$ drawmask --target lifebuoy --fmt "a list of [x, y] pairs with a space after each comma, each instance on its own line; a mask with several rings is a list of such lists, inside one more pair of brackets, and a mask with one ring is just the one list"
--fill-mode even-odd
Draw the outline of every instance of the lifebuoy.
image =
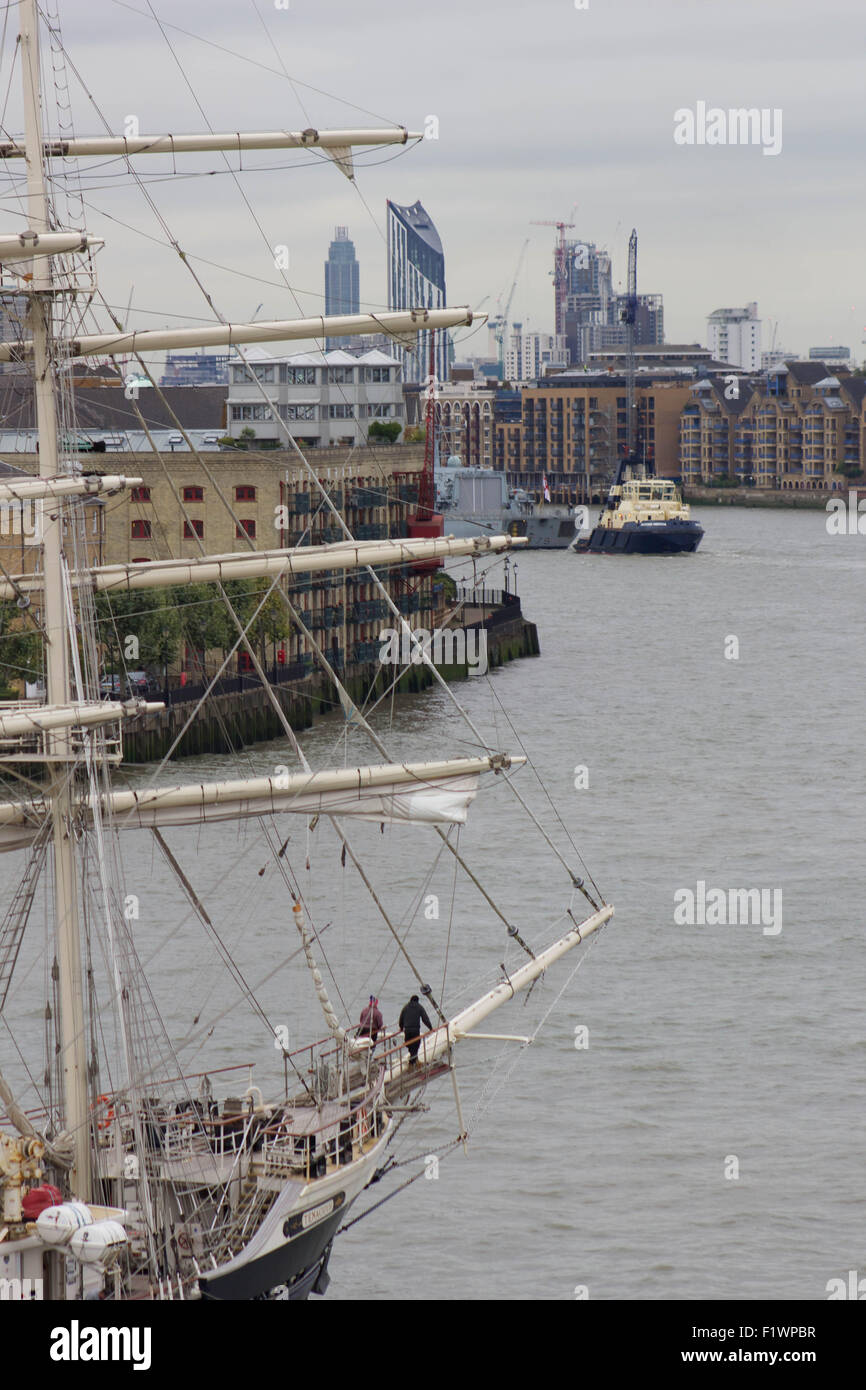
[[107, 1107], [106, 1111], [106, 1115], [104, 1119], [97, 1119], [97, 1128], [100, 1130], [107, 1129], [113, 1121], [115, 1117], [115, 1111], [109, 1095], [102, 1094], [98, 1096], [91, 1108], [98, 1110], [103, 1106]]

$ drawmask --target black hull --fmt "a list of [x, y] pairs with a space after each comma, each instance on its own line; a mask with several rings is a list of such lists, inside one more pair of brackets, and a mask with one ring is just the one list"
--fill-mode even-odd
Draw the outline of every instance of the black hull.
[[665, 555], [696, 552], [704, 533], [703, 528], [696, 522], [668, 522], [661, 525], [629, 523], [615, 530], [596, 526], [588, 538], [579, 542], [575, 548], [578, 552], [656, 555]]
[[312, 1292], [324, 1293], [328, 1283], [327, 1266], [332, 1241], [338, 1225], [345, 1214], [345, 1208], [341, 1208], [313, 1228], [289, 1240], [278, 1248], [246, 1263], [242, 1267], [223, 1273], [214, 1272], [211, 1276], [204, 1275], [198, 1280], [201, 1298], [208, 1301], [248, 1301], [266, 1296], [272, 1290], [286, 1285], [290, 1301], [305, 1299]]

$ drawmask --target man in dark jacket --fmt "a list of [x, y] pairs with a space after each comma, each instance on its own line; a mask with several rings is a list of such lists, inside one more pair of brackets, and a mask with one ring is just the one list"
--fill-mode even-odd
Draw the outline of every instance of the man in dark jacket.
[[413, 994], [410, 1000], [404, 1007], [401, 1012], [398, 1023], [404, 1034], [404, 1038], [409, 1052], [410, 1065], [417, 1065], [417, 1056], [420, 1044], [421, 1021], [429, 1031], [433, 1027], [421, 1004], [417, 994]]

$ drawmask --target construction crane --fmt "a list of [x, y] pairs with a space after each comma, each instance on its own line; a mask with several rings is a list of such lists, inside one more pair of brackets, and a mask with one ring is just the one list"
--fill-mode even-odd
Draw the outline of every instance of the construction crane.
[[504, 312], [494, 320], [494, 332], [496, 338], [500, 380], [504, 380], [504, 366], [505, 342], [507, 334], [510, 309], [523, 261], [530, 240], [528, 237], [524, 242], [520, 253], [512, 284], [505, 306]]
[[568, 249], [564, 233], [566, 228], [574, 228], [576, 224], [571, 221], [551, 221], [532, 221], [530, 225], [551, 226], [557, 229], [559, 237], [554, 254], [555, 330], [557, 337], [565, 333], [565, 306], [568, 289]]
[[627, 287], [623, 307], [621, 311], [621, 321], [626, 325], [626, 394], [627, 428], [626, 460], [631, 469], [636, 464], [635, 397], [635, 341], [637, 309], [637, 233], [633, 228], [629, 241]]

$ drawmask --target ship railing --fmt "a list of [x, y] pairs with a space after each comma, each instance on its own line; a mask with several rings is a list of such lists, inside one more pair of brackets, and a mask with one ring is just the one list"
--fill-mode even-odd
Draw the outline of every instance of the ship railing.
[[258, 1160], [265, 1176], [299, 1176], [308, 1181], [323, 1176], [333, 1167], [349, 1163], [383, 1132], [384, 1124], [379, 1104], [384, 1083], [384, 1072], [380, 1067], [374, 1082], [364, 1093], [353, 1100], [346, 1098], [345, 1107], [318, 1125], [304, 1125], [299, 1117], [304, 1116], [304, 1108], [290, 1109], [285, 1116], [265, 1127]]
[[[200, 1153], [223, 1155], [236, 1152], [245, 1142], [245, 1123], [254, 1113], [246, 1102], [248, 1097], [239, 1098], [230, 1109], [219, 1113], [219, 1106], [210, 1096], [210, 1077], [246, 1072], [249, 1088], [252, 1084], [253, 1064], [246, 1062], [204, 1072], [163, 1078], [148, 1085], [148, 1092], [134, 1109], [126, 1091], [107, 1092], [96, 1097], [90, 1108], [96, 1145], [102, 1150], [116, 1147], [119, 1142], [124, 1152], [135, 1150], [137, 1129], [142, 1133], [147, 1153], [175, 1158]], [[195, 1097], [196, 1084], [208, 1081], [207, 1095]], [[30, 1117], [35, 1123], [38, 1117], [35, 1111]]]

